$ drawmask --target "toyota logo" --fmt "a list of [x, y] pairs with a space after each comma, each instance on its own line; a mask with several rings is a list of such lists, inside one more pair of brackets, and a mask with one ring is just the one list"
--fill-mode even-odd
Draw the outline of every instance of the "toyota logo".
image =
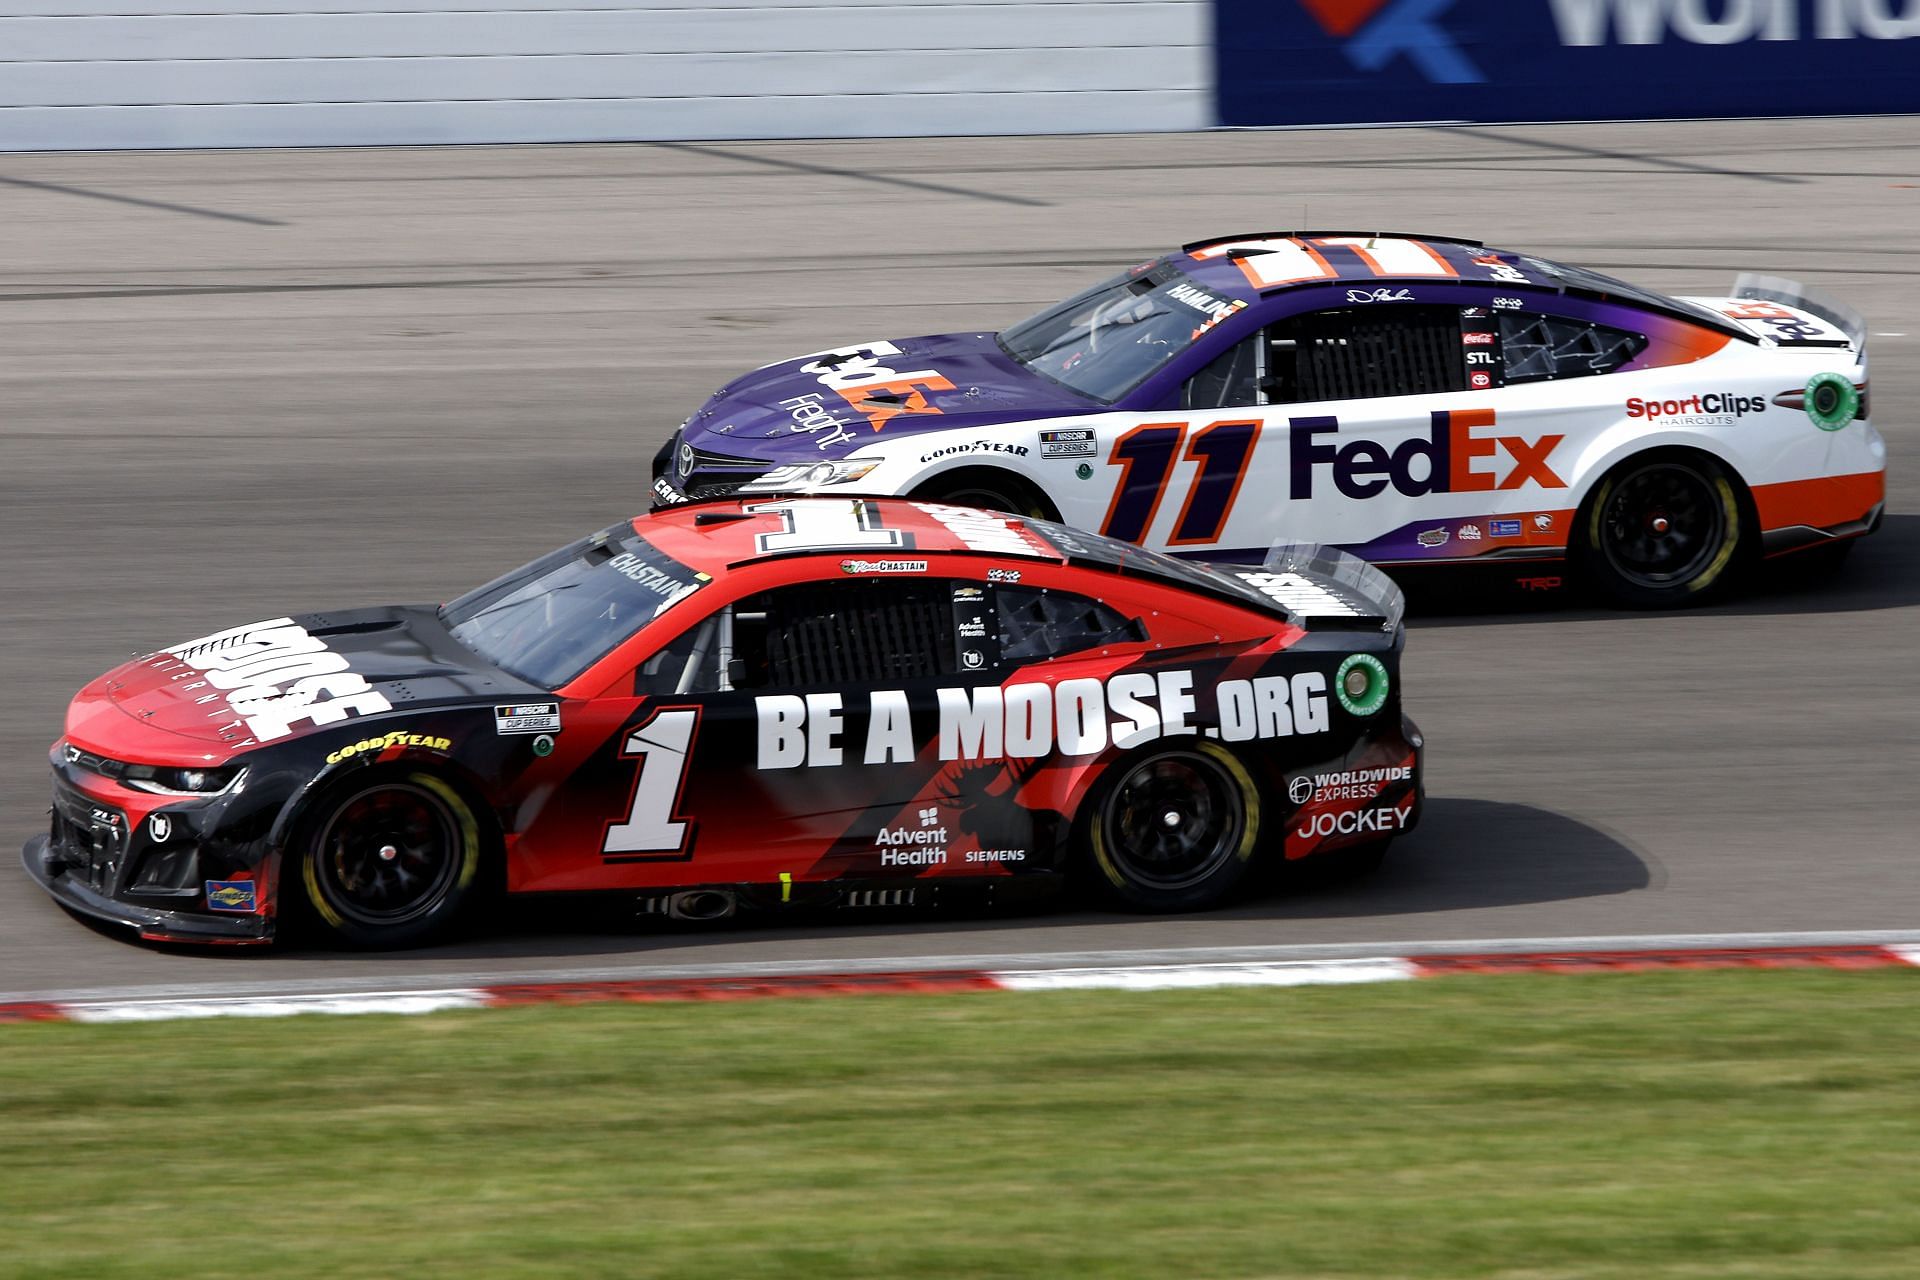
[[690, 445], [683, 442], [680, 446], [678, 453], [677, 468], [679, 476], [683, 479], [691, 475], [694, 465], [694, 452]]

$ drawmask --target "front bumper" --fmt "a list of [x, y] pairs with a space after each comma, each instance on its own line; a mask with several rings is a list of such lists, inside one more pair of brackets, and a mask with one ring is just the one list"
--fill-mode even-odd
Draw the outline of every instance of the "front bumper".
[[22, 850], [22, 862], [28, 874], [61, 905], [80, 914], [132, 930], [145, 940], [199, 944], [260, 944], [272, 941], [273, 919], [257, 915], [218, 916], [125, 902], [93, 887], [79, 872], [79, 868], [55, 848], [49, 834], [41, 834], [26, 842]]

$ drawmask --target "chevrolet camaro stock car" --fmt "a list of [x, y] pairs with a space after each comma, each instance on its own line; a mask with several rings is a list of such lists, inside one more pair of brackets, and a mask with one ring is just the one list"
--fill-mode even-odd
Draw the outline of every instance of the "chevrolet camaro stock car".
[[574, 543], [447, 604], [296, 615], [227, 629], [135, 658], [80, 690], [52, 751], [52, 827], [24, 847], [26, 870], [66, 908], [172, 942], [267, 942], [295, 914], [356, 945], [402, 945], [431, 937], [486, 894], [624, 893], [644, 912], [709, 919], [739, 907], [906, 905], [1055, 884], [1076, 868], [1121, 902], [1149, 910], [1201, 909], [1224, 898], [1260, 858], [1368, 862], [1419, 817], [1422, 739], [1401, 711], [1401, 596], [1372, 565], [1316, 547], [1275, 548], [1261, 566], [1212, 567], [1037, 520], [925, 502], [820, 497], [726, 500], [649, 514]]
[[1881, 521], [1885, 445], [1869, 423], [1864, 326], [1848, 309], [1807, 297], [1790, 281], [1743, 275], [1728, 297], [1668, 297], [1577, 267], [1437, 236], [1274, 232], [1202, 241], [1129, 270], [1003, 331], [863, 342], [766, 366], [729, 383], [693, 414], [654, 460], [655, 507], [718, 496], [809, 492], [892, 494], [1030, 513], [1182, 556], [1258, 563], [1270, 545], [1295, 539], [1336, 545], [1384, 566], [1488, 564], [1530, 589], [1554, 589], [1573, 570], [1618, 604], [1659, 608], [1697, 601], [1749, 562], [1823, 546], [1841, 549]]

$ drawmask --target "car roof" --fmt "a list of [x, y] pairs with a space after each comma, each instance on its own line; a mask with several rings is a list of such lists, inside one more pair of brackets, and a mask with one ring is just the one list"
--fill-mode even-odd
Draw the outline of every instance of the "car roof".
[[1479, 241], [1420, 233], [1315, 230], [1259, 232], [1215, 237], [1190, 243], [1166, 258], [1205, 286], [1232, 296], [1251, 294], [1262, 297], [1328, 287], [1435, 285], [1477, 286], [1491, 291], [1533, 289], [1600, 301], [1621, 301], [1748, 341], [1754, 336], [1728, 319], [1702, 307], [1580, 267], [1522, 253], [1490, 247]]

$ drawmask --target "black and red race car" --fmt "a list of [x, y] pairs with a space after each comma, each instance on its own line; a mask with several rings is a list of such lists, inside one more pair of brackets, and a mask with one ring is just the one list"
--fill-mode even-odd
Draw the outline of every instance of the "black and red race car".
[[707, 919], [745, 906], [930, 904], [946, 893], [1044, 886], [1081, 865], [1117, 900], [1150, 911], [1206, 908], [1230, 894], [1261, 850], [1292, 860], [1337, 852], [1364, 862], [1419, 816], [1421, 738], [1400, 711], [1401, 597], [1377, 569], [1315, 547], [1279, 548], [1264, 566], [1210, 567], [1037, 520], [923, 502], [805, 498], [690, 505], [639, 517], [567, 546], [443, 606], [394, 606], [285, 617], [222, 631], [136, 658], [81, 690], [53, 752], [52, 827], [24, 847], [26, 869], [64, 906], [169, 942], [262, 943], [296, 913], [355, 945], [406, 945], [435, 935], [484, 894], [624, 893], [640, 911]]

